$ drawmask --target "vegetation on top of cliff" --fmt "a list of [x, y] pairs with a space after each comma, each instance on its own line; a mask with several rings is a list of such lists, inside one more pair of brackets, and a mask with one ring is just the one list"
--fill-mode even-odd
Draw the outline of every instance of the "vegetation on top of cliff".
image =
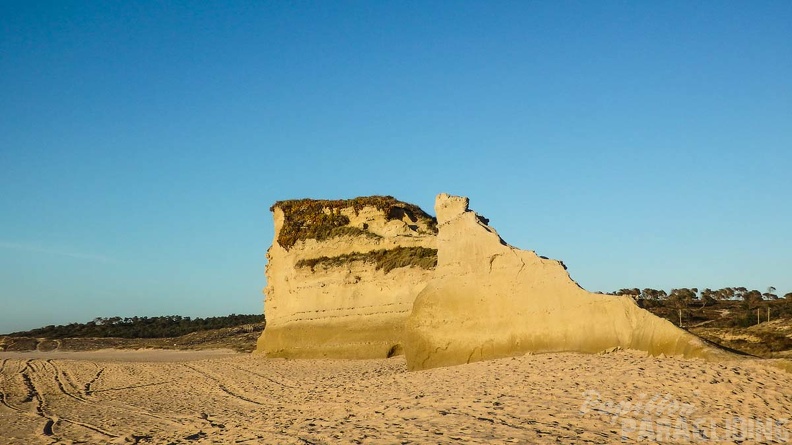
[[296, 267], [310, 267], [312, 272], [317, 265], [328, 267], [337, 267], [345, 265], [351, 262], [359, 261], [374, 264], [376, 270], [382, 269], [386, 273], [397, 268], [412, 266], [420, 267], [424, 269], [433, 269], [437, 264], [437, 249], [418, 247], [398, 247], [391, 249], [381, 249], [363, 253], [357, 252], [331, 257], [324, 256], [310, 259], [304, 259], [297, 262]]
[[424, 221], [432, 233], [437, 233], [436, 219], [425, 212], [418, 206], [396, 200], [391, 196], [372, 196], [343, 200], [316, 200], [308, 199], [277, 201], [270, 209], [280, 208], [284, 213], [284, 223], [278, 235], [277, 242], [288, 251], [299, 240], [314, 239], [319, 241], [340, 236], [364, 236], [377, 237], [379, 236], [362, 228], [347, 226], [350, 222], [349, 218], [341, 213], [341, 209], [352, 208], [356, 214], [365, 207], [373, 207], [381, 211], [388, 220], [395, 219], [402, 219], [405, 215], [411, 222]]

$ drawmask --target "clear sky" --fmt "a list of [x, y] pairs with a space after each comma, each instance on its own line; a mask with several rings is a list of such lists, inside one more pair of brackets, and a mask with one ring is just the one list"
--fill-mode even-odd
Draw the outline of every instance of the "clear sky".
[[627, 287], [777, 287], [781, 294], [792, 289], [792, 1], [701, 1], [263, 2], [99, 2], [6, 0], [0, 3], [0, 332], [87, 320], [100, 316], [167, 315], [209, 316], [262, 311], [265, 253], [274, 236], [268, 207], [276, 200], [294, 198], [345, 198], [386, 193], [433, 212], [434, 195], [441, 192], [470, 196], [472, 208], [487, 217], [508, 243], [565, 261], [573, 278], [590, 291]]

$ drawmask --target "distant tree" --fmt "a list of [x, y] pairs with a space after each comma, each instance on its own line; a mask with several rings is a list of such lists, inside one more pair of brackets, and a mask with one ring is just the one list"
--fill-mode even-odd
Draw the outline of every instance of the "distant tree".
[[711, 304], [715, 304], [718, 300], [717, 296], [717, 292], [712, 290], [708, 288], [706, 288], [701, 291], [700, 296], [700, 300], [702, 304], [701, 308], [703, 309], [706, 305]]
[[650, 288], [644, 288], [641, 292], [641, 298], [645, 300], [658, 301], [666, 299], [667, 295], [664, 290], [658, 290]]
[[762, 304], [763, 300], [763, 294], [757, 290], [747, 290], [741, 294], [744, 301], [744, 306], [749, 312], [749, 317], [755, 310], [757, 313], [757, 324], [761, 323], [760, 317], [760, 313], [759, 309]]
[[689, 289], [687, 288], [682, 288], [678, 289], [672, 289], [671, 293], [669, 294], [668, 301], [672, 308], [677, 310], [679, 319], [679, 326], [682, 327], [683, 312], [687, 312], [690, 305], [695, 300], [697, 292], [696, 288]]
[[763, 294], [757, 290], [751, 290], [743, 293], [741, 296], [744, 301], [746, 306], [750, 309], [754, 308], [760, 305], [763, 300]]
[[727, 288], [723, 288], [716, 291], [714, 297], [720, 301], [731, 300], [735, 298], [735, 292], [734, 288], [729, 287]]
[[641, 293], [640, 289], [634, 288], [630, 289], [626, 288], [624, 288], [614, 292], [614, 295], [621, 296], [630, 296], [634, 299], [638, 299], [640, 297]]
[[784, 301], [782, 306], [781, 307], [782, 313], [788, 316], [792, 316], [792, 292], [791, 292], [784, 295]]
[[763, 294], [764, 299], [769, 300], [777, 300], [778, 296], [775, 294], [776, 288], [772, 286], [767, 287], [767, 292]]
[[658, 298], [658, 291], [654, 289], [650, 288], [645, 288], [641, 290], [641, 298], [645, 300], [651, 300], [656, 301]]

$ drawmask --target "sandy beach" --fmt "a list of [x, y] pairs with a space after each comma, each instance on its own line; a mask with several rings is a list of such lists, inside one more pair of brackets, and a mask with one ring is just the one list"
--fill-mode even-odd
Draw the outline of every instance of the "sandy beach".
[[653, 358], [626, 350], [602, 355], [564, 354], [535, 355], [408, 373], [402, 357], [383, 360], [288, 360], [219, 351], [178, 352], [170, 351], [107, 351], [56, 355], [0, 353], [0, 444], [144, 443], [183, 444], [233, 443], [312, 444], [341, 443], [391, 444], [452, 443], [590, 443], [638, 442], [685, 443], [696, 441], [716, 443], [784, 443], [790, 441], [788, 420], [792, 415], [792, 374], [754, 362], [715, 363], [669, 358]]

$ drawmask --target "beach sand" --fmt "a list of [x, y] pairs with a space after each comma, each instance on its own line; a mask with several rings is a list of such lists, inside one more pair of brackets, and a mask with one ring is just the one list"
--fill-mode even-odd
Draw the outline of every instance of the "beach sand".
[[564, 354], [532, 355], [408, 373], [402, 356], [384, 360], [288, 360], [219, 351], [148, 351], [101, 351], [86, 353], [0, 353], [0, 444], [143, 443], [206, 444], [210, 443], [291, 444], [363, 443], [368, 444], [481, 443], [686, 443], [697, 440], [706, 443], [784, 443], [792, 441], [788, 419], [792, 418], [792, 374], [755, 362], [708, 363], [703, 361], [650, 357], [626, 350], [602, 355]]

